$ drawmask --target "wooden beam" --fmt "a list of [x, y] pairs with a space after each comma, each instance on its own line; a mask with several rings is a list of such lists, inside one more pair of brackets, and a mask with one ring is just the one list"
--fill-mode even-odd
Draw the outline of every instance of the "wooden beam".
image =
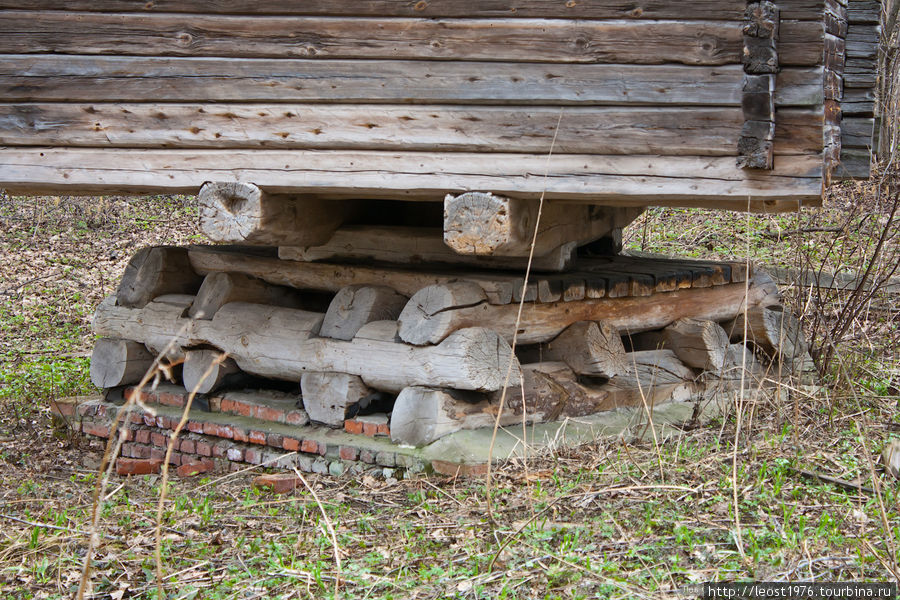
[[123, 306], [141, 308], [156, 297], [167, 294], [196, 294], [202, 283], [202, 277], [191, 268], [187, 249], [168, 246], [145, 247], [133, 255], [126, 266], [125, 270], [116, 292], [117, 303]]
[[605, 322], [581, 321], [568, 326], [561, 334], [549, 342], [536, 347], [524, 348], [516, 354], [522, 363], [546, 362], [563, 362], [577, 374], [610, 378], [623, 373], [627, 370], [625, 351], [620, 335], [614, 328]]
[[744, 341], [753, 343], [770, 357], [778, 356], [789, 364], [806, 352], [807, 348], [806, 340], [799, 320], [790, 313], [782, 310], [776, 310], [762, 306], [753, 306], [736, 315], [734, 319], [722, 324], [732, 342]]
[[[507, 148], [510, 139], [517, 139], [516, 151], [542, 153], [553, 143], [554, 152], [596, 154], [645, 154], [726, 156], [734, 154], [733, 141], [740, 133], [742, 114], [738, 107], [637, 106], [625, 107], [568, 107], [560, 121], [560, 108], [543, 106], [523, 107], [353, 104], [341, 105], [252, 103], [248, 104], [120, 103], [95, 102], [89, 103], [0, 103], [0, 145], [148, 148], [358, 149], [363, 150], [491, 152]], [[813, 111], [801, 110], [802, 116], [785, 125], [776, 151], [785, 155], [808, 151], [807, 138], [821, 132]]]
[[654, 387], [672, 384], [679, 384], [693, 381], [695, 376], [692, 370], [680, 361], [673, 351], [665, 349], [632, 352], [627, 354], [625, 362], [629, 368], [627, 372], [611, 379], [610, 383], [620, 387], [637, 389], [649, 394]]
[[292, 308], [301, 308], [302, 304], [301, 291], [289, 287], [272, 285], [262, 280], [239, 273], [214, 272], [206, 275], [188, 314], [191, 318], [212, 319], [217, 311], [226, 304], [234, 302], [245, 302]]
[[681, 318], [665, 328], [663, 335], [665, 342], [665, 348], [672, 350], [681, 361], [690, 367], [715, 372], [721, 371], [726, 365], [730, 343], [728, 335], [722, 327], [714, 321], [691, 318]]
[[359, 376], [342, 373], [335, 373], [307, 372], [302, 375], [301, 386], [303, 406], [311, 421], [337, 428], [342, 427], [349, 411], [362, 400], [372, 392], [365, 384]]
[[[361, 73], [359, 61], [273, 59], [186, 58], [106, 56], [0, 55], [0, 97], [9, 102], [96, 102], [99, 97], [105, 102], [264, 102], [287, 103], [317, 102], [369, 104], [373, 103], [422, 104], [495, 104], [526, 106], [567, 105], [613, 105], [740, 106], [741, 65], [706, 67], [670, 65], [598, 65], [432, 61], [379, 61], [377, 70], [369, 69]], [[776, 102], [781, 106], [817, 106], [822, 98], [822, 68], [785, 68], [778, 76]]]
[[[351, 225], [340, 228], [325, 245], [310, 247], [297, 247], [285, 246], [279, 247], [279, 259], [305, 262], [335, 260], [374, 261], [405, 265], [450, 264], [496, 269], [506, 269], [524, 272], [528, 259], [518, 257], [476, 256], [458, 254], [443, 243], [443, 229], [437, 228], [390, 226]], [[532, 263], [532, 270], [547, 272], [564, 271], [571, 267], [575, 258], [575, 243], [564, 244], [540, 257], [536, 257]]]
[[102, 389], [138, 383], [153, 365], [154, 355], [141, 343], [129, 340], [104, 338], [97, 341], [94, 346], [91, 357], [90, 370], [91, 382], [97, 387]]
[[320, 331], [320, 336], [342, 340], [352, 340], [363, 326], [373, 321], [396, 320], [409, 299], [386, 286], [352, 285], [343, 288], [335, 295], [326, 312]]
[[[746, 306], [769, 306], [777, 303], [778, 289], [770, 279], [756, 273], [745, 297], [745, 284], [731, 284], [654, 294], [648, 297], [605, 298], [543, 304], [527, 302], [518, 323], [518, 344], [549, 342], [570, 325], [579, 321], [605, 321], [621, 334], [634, 333], [662, 328], [685, 316], [716, 321], [732, 319]], [[484, 301], [457, 301], [450, 287], [444, 284], [422, 290], [412, 297], [400, 318], [402, 324], [399, 336], [406, 341], [414, 339], [416, 343], [437, 343], [455, 330], [487, 323], [505, 339], [511, 340], [516, 329], [518, 308], [516, 304], [494, 305]]]
[[202, 184], [198, 198], [201, 231], [213, 241], [254, 245], [315, 245], [327, 242], [336, 229], [359, 208], [356, 203], [331, 201], [318, 198], [301, 198], [266, 193], [253, 183], [229, 181], [218, 181]]
[[186, 351], [182, 371], [182, 379], [185, 389], [189, 392], [195, 392], [199, 394], [206, 394], [214, 392], [230, 382], [241, 377], [242, 373], [232, 358], [224, 357], [221, 352], [215, 350], [200, 349]]
[[535, 226], [538, 222], [539, 202], [514, 199], [483, 192], [468, 192], [457, 196], [449, 195], [444, 199], [444, 242], [458, 254], [528, 257], [534, 240], [534, 256], [543, 256], [568, 242], [582, 245], [607, 235], [621, 223], [627, 224], [624, 210], [583, 205], [546, 204], [542, 212], [537, 237], [533, 237]]

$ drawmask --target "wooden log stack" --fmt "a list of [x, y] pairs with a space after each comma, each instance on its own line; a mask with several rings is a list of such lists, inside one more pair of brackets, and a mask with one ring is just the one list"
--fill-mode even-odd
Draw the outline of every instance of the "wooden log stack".
[[[223, 389], [291, 386], [302, 393], [303, 406], [311, 422], [339, 429], [356, 417], [376, 412], [388, 414], [391, 439], [397, 444], [426, 445], [457, 430], [492, 426], [497, 419], [502, 426], [587, 417], [598, 412], [625, 407], [647, 408], [656, 403], [686, 397], [711, 383], [733, 385], [736, 380], [759, 382], [776, 360], [792, 366], [806, 352], [798, 322], [780, 310], [777, 288], [764, 273], [753, 273], [743, 264], [612, 256], [576, 256], [568, 271], [534, 275], [529, 281], [503, 270], [454, 271], [438, 264], [361, 263], [353, 246], [343, 255], [335, 244], [338, 263], [278, 258], [274, 249], [243, 247], [151, 248], [136, 253], [117, 292], [100, 305], [92, 323], [99, 340], [93, 355], [91, 378], [101, 388], [135, 385], [158, 354], [171, 365], [186, 390], [208, 395]], [[512, 241], [517, 234], [503, 222], [498, 226]], [[549, 237], [548, 252], [556, 251], [558, 239]], [[616, 224], [613, 219], [600, 229], [606, 234]]]

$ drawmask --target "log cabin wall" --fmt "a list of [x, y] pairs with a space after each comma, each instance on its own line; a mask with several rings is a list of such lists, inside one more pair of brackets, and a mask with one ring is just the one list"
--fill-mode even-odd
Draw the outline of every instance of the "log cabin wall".
[[826, 12], [844, 0], [779, 0], [777, 30], [771, 169], [739, 167], [738, 148], [748, 116], [745, 88], [746, 0], [671, 1], [455, 0], [258, 1], [0, 0], [0, 185], [15, 193], [196, 193], [206, 181], [245, 181], [273, 193], [308, 194], [330, 198], [375, 198], [442, 201], [444, 194], [479, 189], [509, 196], [622, 206], [669, 205], [772, 211], [819, 203], [832, 163], [824, 149], [841, 135], [826, 127], [825, 59], [836, 35], [826, 31]]

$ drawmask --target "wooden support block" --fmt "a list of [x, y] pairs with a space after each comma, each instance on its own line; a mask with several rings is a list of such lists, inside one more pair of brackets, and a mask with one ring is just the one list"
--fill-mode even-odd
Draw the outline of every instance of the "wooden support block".
[[625, 362], [625, 350], [620, 336], [616, 330], [605, 322], [580, 321], [569, 326], [558, 336], [551, 341], [533, 348], [523, 348], [518, 355], [521, 362], [525, 363], [548, 362], [563, 362], [576, 374], [610, 378], [616, 375], [626, 372], [628, 367]]
[[742, 90], [742, 109], [745, 120], [775, 122], [775, 107], [774, 103], [775, 83], [776, 79], [774, 75], [762, 74], [744, 74]]
[[676, 321], [664, 330], [665, 348], [672, 350], [681, 361], [690, 367], [715, 372], [722, 370], [727, 361], [730, 342], [728, 335], [720, 325], [713, 321], [688, 318], [683, 318]]
[[[506, 269], [524, 271], [527, 265], [527, 257], [513, 257], [465, 255], [456, 253], [443, 242], [443, 230], [438, 228], [387, 226], [353, 225], [339, 228], [325, 245], [307, 247], [283, 246], [279, 248], [279, 258], [285, 260], [308, 261], [347, 260], [365, 260], [410, 265], [426, 264], [430, 263], [464, 265], [495, 269]], [[532, 270], [551, 272], [563, 271], [569, 268], [574, 260], [575, 242], [568, 242], [541, 256], [535, 256], [532, 265]]]
[[775, 40], [770, 38], [760, 38], [745, 36], [743, 49], [742, 60], [745, 73], [760, 74], [777, 74], [779, 65], [778, 54]]
[[326, 312], [320, 331], [320, 336], [342, 340], [351, 340], [363, 325], [373, 321], [396, 320], [407, 303], [406, 297], [385, 286], [352, 285], [343, 288], [335, 295]]
[[196, 294], [202, 284], [202, 277], [195, 272], [190, 264], [187, 248], [161, 246], [143, 248], [133, 256], [126, 267], [116, 293], [117, 303], [122, 306], [137, 308], [141, 308], [158, 296], [169, 294]]
[[[527, 422], [545, 422], [584, 416], [613, 408], [608, 393], [603, 386], [584, 384], [579, 378], [564, 362], [542, 362], [542, 363], [522, 365], [522, 380], [516, 379], [512, 380], [507, 391], [505, 410], [517, 415], [517, 422], [521, 424], [523, 409]], [[492, 402], [499, 405], [501, 390], [488, 395]], [[524, 389], [524, 402], [522, 393]]]
[[345, 201], [325, 200], [317, 198], [285, 196], [268, 194], [254, 184], [242, 182], [208, 182], [202, 186], [198, 198], [200, 209], [200, 228], [212, 241], [256, 245], [285, 245], [308, 246], [326, 243], [341, 224], [358, 209], [356, 203]]
[[[451, 433], [465, 429], [475, 429], [493, 426], [497, 407], [482, 396], [461, 394], [448, 390], [417, 386], [404, 388], [397, 397], [391, 416], [390, 426], [391, 440], [396, 443], [413, 446], [424, 446]], [[511, 411], [501, 417], [501, 424], [510, 425], [522, 420]]]
[[303, 374], [301, 380], [301, 388], [304, 407], [311, 421], [337, 428], [342, 427], [350, 409], [371, 393], [370, 389], [365, 385], [360, 377], [344, 373], [322, 372], [309, 372]]
[[766, 374], [765, 368], [760, 363], [757, 359], [752, 349], [747, 347], [743, 342], [729, 344], [726, 360], [722, 369], [716, 374], [719, 378], [733, 380], [738, 380], [743, 378], [752, 382], [759, 382]]
[[239, 273], [216, 272], [208, 274], [205, 278], [188, 313], [191, 318], [211, 320], [217, 311], [226, 304], [234, 302], [245, 302], [292, 308], [299, 308], [301, 304], [301, 294], [297, 289], [270, 284], [262, 280]]
[[733, 319], [722, 324], [732, 342], [746, 341], [752, 343], [772, 358], [776, 355], [789, 364], [807, 351], [807, 344], [799, 321], [791, 313], [755, 305], [740, 313]]
[[205, 349], [186, 351], [182, 372], [182, 379], [185, 389], [189, 392], [195, 392], [199, 394], [207, 394], [215, 391], [241, 375], [240, 369], [233, 359], [224, 357], [220, 351]]
[[94, 319], [94, 331], [100, 336], [136, 340], [155, 350], [173, 341], [176, 348], [206, 345], [226, 351], [244, 372], [263, 377], [289, 381], [298, 381], [305, 372], [337, 372], [360, 376], [369, 387], [395, 393], [408, 386], [425, 385], [492, 392], [501, 386], [512, 360], [514, 373], [518, 373], [518, 364], [508, 344], [493, 331], [479, 327], [467, 328], [455, 332], [436, 346], [417, 347], [384, 339], [383, 322], [378, 322], [378, 335], [373, 339], [365, 338], [373, 328], [364, 326], [350, 342], [312, 336], [318, 333], [324, 315], [299, 310], [244, 303], [230, 303], [219, 310], [211, 321], [183, 318], [184, 306], [152, 302], [143, 309], [133, 309], [117, 306], [109, 298], [99, 306]]
[[616, 226], [615, 215], [623, 210], [589, 205], [566, 205], [547, 202], [543, 207], [536, 241], [534, 237], [534, 229], [537, 222], [539, 205], [536, 201], [509, 198], [481, 192], [469, 192], [458, 196], [448, 195], [444, 202], [444, 242], [458, 254], [527, 257], [534, 239], [534, 256], [543, 256], [569, 242], [584, 244], [609, 234]]
[[670, 349], [640, 351], [627, 353], [626, 358], [627, 373], [615, 377], [610, 380], [611, 384], [624, 388], [636, 388], [648, 391], [655, 386], [670, 384], [679, 384], [693, 381], [694, 377], [693, 371], [680, 361], [676, 354]]
[[138, 383], [152, 366], [155, 357], [143, 344], [130, 340], [105, 338], [97, 341], [92, 351], [90, 370], [91, 381], [97, 387], [102, 389]]
[[427, 286], [415, 293], [409, 300], [399, 316], [399, 334], [401, 339], [408, 343], [417, 345], [432, 344], [442, 341], [435, 332], [445, 332], [452, 326], [453, 310], [468, 307], [473, 307], [487, 302], [486, 296], [480, 286], [467, 282], [453, 282], [445, 284]]
[[748, 4], [744, 14], [745, 21], [742, 31], [745, 36], [768, 39], [778, 39], [779, 15], [779, 11], [777, 6], [773, 2], [767, 1], [761, 2], [753, 2]]
[[[682, 290], [645, 297], [605, 298], [545, 304], [531, 303], [525, 305], [519, 325], [518, 344], [530, 344], [550, 341], [576, 321], [606, 321], [622, 335], [662, 328], [680, 318], [687, 316], [718, 321], [731, 319], [747, 305], [771, 305], [777, 302], [777, 288], [770, 278], [761, 272], [756, 273], [745, 298], [745, 284], [731, 284]], [[518, 311], [518, 305], [493, 305], [471, 296], [469, 302], [456, 301], [454, 292], [443, 289], [445, 283], [428, 292], [427, 310], [418, 310], [419, 299], [414, 295], [401, 317], [401, 338], [410, 343], [422, 344], [437, 343], [455, 330], [468, 327], [488, 325], [507, 340], [512, 340]]]

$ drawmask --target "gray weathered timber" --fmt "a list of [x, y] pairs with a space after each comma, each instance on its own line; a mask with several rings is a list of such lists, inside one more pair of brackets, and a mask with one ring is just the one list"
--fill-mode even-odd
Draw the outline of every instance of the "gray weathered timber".
[[311, 421], [324, 424], [333, 427], [342, 427], [348, 412], [354, 405], [359, 405], [361, 400], [371, 393], [370, 389], [365, 385], [360, 377], [343, 373], [330, 373], [308, 372], [302, 375], [301, 386], [303, 406]]
[[188, 312], [189, 317], [210, 320], [222, 306], [232, 302], [246, 302], [290, 308], [300, 308], [302, 304], [302, 291], [284, 286], [273, 285], [262, 280], [240, 273], [217, 272], [206, 275]]
[[158, 296], [169, 294], [195, 294], [202, 284], [202, 277], [193, 271], [190, 265], [187, 249], [178, 247], [159, 246], [143, 248], [133, 255], [126, 266], [125, 271], [117, 289], [116, 296], [118, 305], [141, 308]]
[[[468, 60], [528, 62], [577, 62], [619, 64], [649, 64], [678, 63], [695, 65], [719, 65], [740, 62], [742, 24], [734, 22], [676, 21], [615, 21], [435, 19], [328, 18], [281, 16], [260, 17], [192, 15], [188, 29], [183, 16], [166, 14], [130, 14], [7, 11], [0, 13], [0, 30], [7, 32], [0, 40], [0, 53], [15, 54], [47, 53], [89, 55], [93, 54], [253, 58]], [[804, 48], [815, 43], [815, 30], [799, 22], [794, 33], [799, 42], [796, 61], [784, 64], [817, 65], [822, 57], [814, 57]]]
[[233, 359], [224, 356], [222, 352], [206, 349], [200, 349], [186, 351], [182, 370], [182, 379], [185, 389], [189, 392], [194, 392], [198, 394], [207, 394], [215, 391], [230, 380], [241, 375], [240, 369]]
[[575, 374], [611, 378], [627, 371], [625, 350], [619, 332], [604, 321], [580, 321], [572, 324], [550, 342], [529, 348], [524, 348], [518, 355], [523, 363], [563, 361]]
[[[247, 181], [276, 193], [326, 194], [334, 198], [361, 197], [418, 200], [434, 200], [463, 189], [491, 190], [524, 198], [577, 201], [624, 206], [667, 205], [746, 209], [749, 197], [751, 210], [795, 210], [801, 203], [820, 203], [822, 163], [819, 155], [778, 156], [774, 170], [763, 174], [744, 171], [736, 166], [733, 158], [555, 155], [549, 158], [537, 155], [495, 154], [496, 160], [484, 161], [480, 155], [464, 153], [417, 153], [395, 154], [379, 152], [119, 150], [75, 149], [25, 149], [0, 147], [1, 184], [11, 192], [116, 193], [193, 193], [206, 181]], [[546, 172], [553, 173], [549, 178], [532, 176]]]
[[[491, 257], [460, 255], [444, 244], [442, 227], [420, 227], [351, 225], [340, 228], [327, 243], [321, 246], [305, 247], [279, 246], [279, 259], [303, 262], [337, 260], [373, 261], [409, 265], [436, 263], [524, 271], [527, 265], [527, 259], [514, 257]], [[531, 268], [536, 271], [550, 272], [567, 270], [573, 264], [575, 243], [566, 243], [543, 256], [534, 258]], [[388, 238], [391, 244], [384, 244]]]
[[97, 387], [102, 389], [139, 383], [154, 363], [154, 355], [141, 343], [126, 339], [104, 338], [97, 341], [94, 346], [91, 357], [90, 372], [91, 382]]
[[460, 195], [448, 195], [444, 200], [444, 242], [457, 253], [466, 255], [529, 256], [543, 256], [569, 242], [574, 242], [579, 246], [610, 234], [613, 229], [623, 227], [635, 219], [641, 211], [580, 205], [548, 204], [543, 207], [538, 222], [539, 202], [514, 199], [483, 192], [468, 192]]
[[[329, 60], [189, 58], [98, 56], [0, 55], [0, 97], [9, 102], [55, 101], [182, 102], [295, 102], [433, 104], [607, 105], [657, 104], [741, 106], [740, 84], [744, 71], [739, 64], [714, 67], [640, 65], [516, 64], [440, 61], [367, 61], [365, 70], [353, 60]], [[776, 103], [780, 106], [814, 106], [822, 102], [822, 72], [820, 67], [784, 69], [777, 78]]]
[[690, 318], [684, 318], [678, 320], [666, 327], [663, 333], [665, 347], [673, 351], [683, 363], [691, 367], [706, 371], [719, 372], [726, 366], [730, 342], [728, 335], [720, 325], [713, 321]]
[[[0, 104], [0, 145], [73, 146], [139, 148], [261, 148], [358, 149], [490, 152], [504, 151], [513, 138], [519, 152], [547, 152], [555, 135], [554, 152], [566, 153], [611, 154], [733, 155], [735, 138], [740, 134], [741, 112], [738, 108], [638, 107], [628, 108], [574, 107], [566, 109], [561, 120], [559, 108], [541, 107], [530, 108], [360, 105], [272, 104], [225, 104], [47, 103], [43, 104]], [[791, 154], [821, 150], [821, 129], [813, 110], [785, 109], [779, 112], [778, 153]]]
[[625, 362], [629, 368], [628, 372], [610, 379], [610, 383], [623, 388], [636, 388], [645, 394], [650, 394], [652, 388], [663, 385], [683, 383], [692, 381], [695, 377], [693, 371], [680, 361], [673, 351], [666, 349], [642, 351], [626, 353]]
[[[601, 2], [571, 2], [561, 3], [557, 0], [481, 0], [475, 4], [470, 0], [442, 0], [438, 2], [411, 2], [407, 0], [359, 0], [350, 3], [336, 2], [332, 0], [309, 0], [287, 3], [280, 0], [260, 0], [250, 3], [240, 0], [156, 0], [147, 3], [130, 0], [66, 0], [66, 11], [100, 12], [186, 13], [217, 14], [400, 17], [469, 17], [476, 13], [481, 17], [589, 19], [683, 19], [687, 11], [709, 20], [740, 20], [746, 5], [745, 0], [694, 0], [689, 6], [669, 0], [645, 0], [638, 5], [632, 0], [605, 0]], [[816, 20], [825, 6], [823, 0], [779, 0], [778, 5], [783, 19]], [[0, 8], [18, 10], [60, 10], [60, 0], [0, 0]], [[852, 15], [856, 4], [868, 7], [878, 2], [854, 2], [850, 3]]]
[[320, 336], [343, 340], [352, 340], [363, 326], [373, 321], [396, 320], [407, 302], [407, 297], [386, 286], [351, 285], [343, 288], [334, 296], [326, 312], [320, 331]]

